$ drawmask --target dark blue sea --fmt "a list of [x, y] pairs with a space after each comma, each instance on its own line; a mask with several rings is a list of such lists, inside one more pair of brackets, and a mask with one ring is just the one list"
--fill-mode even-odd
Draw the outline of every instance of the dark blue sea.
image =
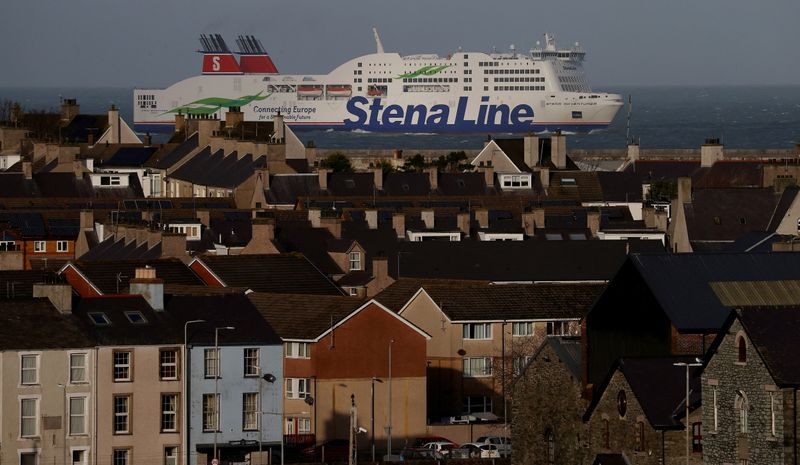
[[[697, 148], [706, 138], [721, 138], [728, 148], [789, 148], [800, 142], [800, 86], [728, 87], [629, 87], [597, 86], [601, 90], [619, 93], [632, 98], [630, 129], [631, 136], [639, 139], [643, 148]], [[487, 135], [440, 135], [384, 134], [310, 131], [297, 133], [306, 142], [312, 139], [320, 148], [431, 149], [473, 149], [481, 147]], [[27, 109], [58, 110], [59, 98], [76, 98], [84, 113], [99, 113], [105, 111], [112, 103], [118, 106], [127, 120], [132, 122], [132, 88], [0, 88], [0, 102], [6, 99], [18, 101]], [[608, 129], [585, 135], [575, 135], [569, 139], [569, 146], [577, 148], [623, 148], [626, 143], [628, 105], [625, 106]]]

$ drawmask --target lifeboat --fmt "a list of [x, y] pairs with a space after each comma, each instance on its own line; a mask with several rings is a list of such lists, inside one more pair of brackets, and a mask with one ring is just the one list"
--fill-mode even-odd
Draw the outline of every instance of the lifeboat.
[[352, 95], [352, 90], [351, 86], [337, 85], [327, 85], [327, 95], [331, 97], [348, 97]]
[[370, 96], [383, 96], [387, 93], [385, 88], [371, 87], [368, 90], [367, 94]]
[[321, 86], [311, 86], [305, 85], [307, 86], [298, 86], [297, 91], [298, 96], [311, 97], [321, 97], [323, 93], [323, 90]]

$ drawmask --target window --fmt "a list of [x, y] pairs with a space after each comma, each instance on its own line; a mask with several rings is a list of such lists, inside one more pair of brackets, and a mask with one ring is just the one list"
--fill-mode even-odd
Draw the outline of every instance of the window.
[[209, 378], [219, 377], [219, 353], [218, 349], [214, 348], [208, 348], [204, 350], [204, 377]]
[[150, 192], [151, 196], [161, 196], [161, 181], [160, 174], [152, 174], [150, 178]]
[[716, 431], [718, 430], [718, 411], [717, 394], [717, 390], [716, 386], [712, 388], [713, 406], [713, 430]]
[[740, 335], [737, 339], [738, 358], [737, 356], [738, 363], [746, 363], [747, 359], [747, 349], [746, 342], [744, 336]]
[[259, 397], [258, 393], [243, 393], [243, 418], [242, 429], [246, 431], [257, 430], [259, 426], [258, 422], [259, 412]]
[[533, 330], [534, 326], [532, 322], [516, 322], [512, 324], [512, 336], [528, 336], [533, 335]]
[[617, 405], [619, 416], [622, 418], [624, 418], [627, 412], [627, 398], [625, 390], [619, 390], [617, 398]]
[[38, 370], [39, 356], [35, 354], [20, 355], [20, 381], [22, 385], [32, 385], [38, 383]]
[[20, 401], [20, 437], [33, 437], [38, 436], [38, 398], [22, 398]]
[[698, 453], [702, 452], [702, 422], [693, 422], [692, 425], [692, 452]]
[[475, 339], [482, 340], [491, 339], [492, 336], [491, 325], [490, 323], [468, 323], [463, 325], [463, 339]]
[[114, 434], [126, 434], [130, 433], [130, 423], [129, 419], [131, 398], [130, 395], [115, 395], [113, 399], [114, 417]]
[[743, 391], [737, 391], [735, 405], [736, 410], [738, 411], [739, 421], [739, 427], [738, 429], [740, 434], [747, 434], [748, 430], [748, 404], [746, 396]]
[[770, 421], [771, 429], [770, 429], [772, 437], [777, 437], [777, 414], [778, 412], [777, 397], [775, 392], [769, 392], [770, 408]]
[[361, 252], [351, 252], [349, 255], [349, 259], [350, 271], [357, 271], [361, 270]]
[[303, 342], [290, 342], [285, 344], [285, 353], [286, 358], [310, 358], [310, 350], [309, 343]]
[[161, 349], [159, 356], [159, 375], [161, 380], [178, 380], [178, 366], [177, 362], [178, 358], [178, 349]]
[[645, 450], [644, 421], [637, 421], [636, 426], [636, 434], [635, 451], [641, 452]]
[[130, 465], [130, 449], [113, 449], [113, 461], [112, 465]]
[[107, 326], [111, 324], [110, 320], [108, 318], [104, 313], [100, 312], [90, 312], [86, 314], [96, 326]]
[[244, 377], [255, 376], [260, 376], [260, 362], [259, 364], [260, 356], [260, 350], [257, 348], [244, 348]]
[[348, 289], [349, 291], [349, 295], [352, 296], [358, 296], [358, 288], [352, 287]]
[[20, 452], [19, 456], [20, 460], [20, 465], [37, 465], [37, 452]]
[[115, 351], [113, 354], [113, 374], [115, 382], [126, 381], [131, 381], [131, 352], [125, 351]]
[[607, 419], [603, 419], [602, 423], [603, 433], [603, 444], [605, 449], [609, 449], [610, 447], [610, 439], [609, 420]]
[[552, 429], [548, 428], [545, 433], [545, 437], [547, 450], [547, 463], [551, 465], [555, 464], [555, 437], [554, 433]]
[[299, 418], [297, 419], [298, 429], [298, 433], [303, 434], [307, 434], [311, 432], [311, 422], [309, 418]]
[[310, 395], [310, 379], [306, 378], [286, 378], [285, 382], [286, 392], [286, 398], [291, 399], [304, 399]]
[[468, 377], [483, 377], [492, 375], [492, 359], [489, 357], [474, 357], [472, 358], [464, 358], [463, 372], [463, 376]]
[[515, 376], [519, 376], [523, 371], [526, 367], [532, 358], [531, 356], [519, 356], [513, 358], [512, 362], [513, 368], [513, 372]]
[[218, 418], [219, 396], [217, 395], [215, 400], [215, 394], [204, 394], [202, 402], [203, 416], [203, 431], [213, 431], [218, 430]]
[[86, 397], [69, 397], [69, 435], [83, 435], [87, 433], [86, 428]]
[[46, 242], [44, 241], [35, 241], [34, 244], [34, 252], [38, 253], [42, 253], [46, 252]]
[[552, 335], [559, 336], [568, 335], [568, 322], [564, 321], [551, 321], [547, 323], [547, 335]]
[[142, 313], [138, 311], [125, 311], [124, 314], [130, 323], [139, 325], [148, 323], [146, 319]]
[[57, 241], [56, 246], [57, 244], [57, 252], [68, 252], [68, 241]]
[[164, 465], [178, 465], [178, 446], [168, 446], [164, 448]]
[[70, 383], [82, 383], [86, 382], [86, 361], [87, 353], [74, 353], [69, 355], [70, 375]]
[[173, 432], [177, 431], [177, 420], [178, 398], [178, 394], [161, 394], [161, 419], [160, 423], [162, 432]]
[[481, 413], [492, 412], [492, 400], [490, 396], [464, 396], [463, 411], [464, 414]]

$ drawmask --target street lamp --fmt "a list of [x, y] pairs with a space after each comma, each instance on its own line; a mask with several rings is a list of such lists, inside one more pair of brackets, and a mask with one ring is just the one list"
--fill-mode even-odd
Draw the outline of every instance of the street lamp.
[[686, 371], [686, 387], [685, 410], [685, 419], [686, 441], [686, 464], [689, 465], [690, 459], [690, 428], [691, 426], [689, 422], [689, 406], [690, 402], [689, 398], [690, 392], [690, 367], [695, 367], [702, 366], [702, 360], [699, 358], [695, 358], [695, 362], [679, 362], [673, 363], [674, 366], [681, 367], [685, 367]]
[[[263, 414], [262, 410], [263, 406], [262, 389], [262, 383], [259, 382], [259, 412], [260, 414], [258, 419], [259, 425], [259, 465], [263, 465], [262, 445], [263, 439], [263, 431], [262, 427], [263, 421]], [[260, 379], [272, 384], [276, 381], [276, 377], [269, 373], [261, 375], [263, 376]], [[281, 455], [283, 456], [283, 452]], [[260, 366], [259, 369], [260, 372]]]
[[188, 325], [193, 324], [206, 323], [206, 320], [198, 319], [185, 321], [184, 328], [183, 361], [182, 368], [182, 377], [184, 385], [185, 400], [185, 406], [184, 423], [182, 432], [186, 451], [184, 459], [184, 465], [188, 465], [190, 461], [190, 447], [189, 420], [191, 404], [190, 397], [190, 384], [187, 378], [187, 366], [189, 362], [188, 349]]
[[216, 364], [215, 369], [214, 385], [215, 419], [214, 438], [213, 457], [219, 462], [217, 438], [219, 430], [221, 417], [221, 403], [219, 400], [218, 385], [218, 381], [220, 373], [221, 363], [221, 356], [220, 358], [218, 339], [220, 330], [234, 330], [236, 327], [228, 326], [223, 327], [215, 327], [215, 349], [214, 351]]
[[375, 408], [375, 382], [382, 383], [384, 382], [377, 377], [373, 376], [371, 380], [371, 440], [371, 454], [372, 462], [375, 463], [375, 451], [376, 447], [375, 442], [375, 418], [374, 414]]

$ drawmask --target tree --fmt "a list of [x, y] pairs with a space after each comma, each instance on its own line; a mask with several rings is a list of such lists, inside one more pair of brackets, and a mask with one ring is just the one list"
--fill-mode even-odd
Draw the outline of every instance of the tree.
[[391, 173], [398, 171], [397, 170], [390, 161], [384, 159], [380, 161], [379, 166], [381, 168], [384, 175]]
[[353, 172], [354, 170], [349, 158], [345, 155], [339, 152], [334, 152], [322, 160], [319, 165], [323, 168], [330, 169], [333, 173], [346, 172]]
[[677, 198], [677, 182], [674, 180], [657, 180], [652, 182], [651, 182], [648, 194], [648, 199], [653, 200], [663, 200], [668, 201]]
[[405, 162], [402, 169], [407, 172], [418, 172], [423, 170], [427, 165], [425, 158], [420, 154], [418, 153], [413, 156], [407, 160]]

